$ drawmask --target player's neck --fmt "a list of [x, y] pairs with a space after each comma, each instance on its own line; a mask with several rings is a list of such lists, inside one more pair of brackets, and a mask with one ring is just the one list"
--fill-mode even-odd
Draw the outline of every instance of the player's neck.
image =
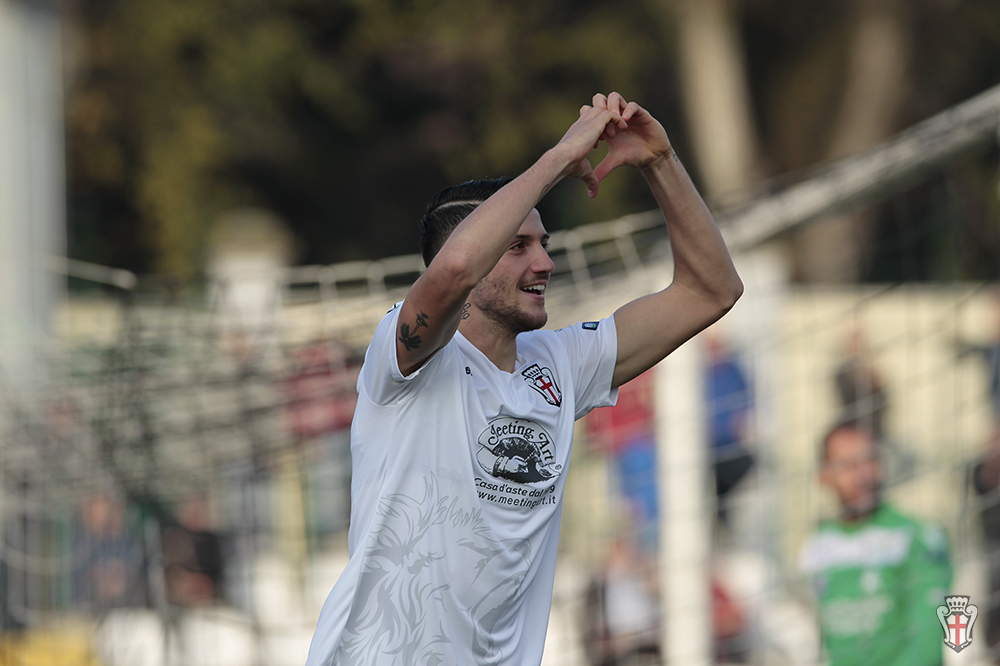
[[476, 347], [499, 369], [506, 372], [513, 372], [517, 356], [516, 335], [494, 324], [487, 318], [481, 315], [470, 317], [460, 322], [459, 329], [463, 336]]
[[841, 506], [840, 521], [848, 525], [857, 525], [865, 522], [872, 518], [878, 511], [881, 506], [881, 502], [863, 510], [859, 511], [855, 510], [849, 507]]

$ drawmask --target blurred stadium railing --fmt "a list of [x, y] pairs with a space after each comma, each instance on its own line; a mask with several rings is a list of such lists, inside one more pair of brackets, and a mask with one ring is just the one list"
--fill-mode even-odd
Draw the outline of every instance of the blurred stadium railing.
[[[545, 661], [549, 665], [740, 662], [802, 665], [818, 660], [814, 612], [797, 565], [799, 547], [831, 504], [816, 482], [816, 444], [823, 430], [848, 406], [884, 430], [889, 498], [902, 508], [947, 527], [959, 591], [984, 610], [991, 605], [987, 566], [998, 538], [982, 536], [980, 510], [996, 503], [995, 492], [979, 496], [968, 489], [968, 469], [983, 453], [994, 423], [989, 368], [1000, 336], [1000, 302], [994, 284], [911, 280], [867, 286], [810, 287], [790, 285], [787, 257], [769, 240], [790, 229], [830, 215], [895, 211], [899, 233], [874, 241], [872, 252], [894, 248], [904, 267], [918, 260], [917, 246], [947, 232], [968, 207], [986, 208], [996, 234], [998, 88], [914, 128], [875, 150], [833, 164], [797, 182], [714, 208], [747, 286], [746, 296], [728, 317], [659, 368], [623, 389], [618, 408], [597, 411], [580, 424], [564, 507], [563, 542]], [[47, 376], [40, 396], [0, 378], [0, 471], [0, 585], [3, 619], [0, 664], [290, 665], [303, 663], [319, 608], [346, 560], [350, 473], [349, 432], [358, 367], [375, 324], [422, 270], [418, 256], [290, 269], [255, 277], [262, 286], [249, 306], [232, 281], [220, 280], [198, 291], [162, 279], [49, 257], [50, 270], [68, 275], [74, 289], [55, 315], [54, 336], [37, 342]], [[656, 214], [643, 214], [552, 235], [555, 271], [548, 301], [551, 326], [604, 316], [626, 301], [670, 282], [668, 239]], [[918, 222], [906, 210], [907, 196], [927, 188], [938, 216]], [[963, 172], [990, 161], [994, 186], [978, 192], [960, 186]], [[851, 395], [838, 391], [837, 374], [864, 378]], [[985, 637], [963, 654], [966, 663], [985, 659]], [[936, 256], [958, 260], [954, 247]]]

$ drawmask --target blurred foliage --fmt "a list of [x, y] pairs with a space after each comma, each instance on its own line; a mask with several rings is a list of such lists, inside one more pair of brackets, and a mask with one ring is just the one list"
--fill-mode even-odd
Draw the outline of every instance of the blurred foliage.
[[[326, 262], [416, 251], [416, 224], [430, 195], [457, 180], [520, 171], [559, 137], [594, 91], [615, 88], [634, 95], [663, 74], [664, 45], [638, 11], [628, 16], [599, 3], [570, 7], [561, 2], [501, 3], [473, 0], [402, 2], [391, 0], [143, 0], [121, 3], [91, 0], [77, 6], [89, 61], [82, 64], [69, 101], [73, 251], [80, 257], [120, 266], [191, 274], [197, 269], [207, 228], [222, 210], [245, 203], [270, 208], [285, 219], [302, 243], [301, 262]], [[607, 195], [593, 207], [573, 211], [580, 221], [600, 220], [626, 211], [626, 188], [609, 182]]]
[[[559, 137], [594, 92], [616, 90], [646, 106], [663, 122], [686, 162], [697, 164], [686, 150], [668, 0], [610, 4], [588, 0], [435, 0], [78, 0], [67, 3], [67, 27], [81, 45], [71, 55], [67, 105], [71, 256], [144, 272], [155, 270], [190, 276], [200, 272], [208, 229], [223, 210], [252, 204], [276, 211], [300, 241], [299, 262], [320, 263], [415, 252], [418, 220], [428, 197], [441, 188], [464, 179], [522, 171]], [[838, 92], [851, 4], [832, 0], [743, 0], [731, 4], [740, 26], [765, 163], [771, 173], [805, 167], [823, 156], [831, 104]], [[905, 20], [913, 37], [913, 75], [901, 127], [993, 85], [1000, 67], [1000, 4], [990, 0], [914, 0], [906, 4]], [[561, 184], [542, 204], [543, 217], [553, 230], [653, 207], [640, 176], [616, 174], [607, 180], [597, 201], [588, 201], [578, 183]]]

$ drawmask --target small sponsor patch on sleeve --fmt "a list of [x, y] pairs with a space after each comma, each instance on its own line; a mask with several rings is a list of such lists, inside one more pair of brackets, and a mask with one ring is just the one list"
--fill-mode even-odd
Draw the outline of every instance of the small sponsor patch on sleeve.
[[597, 330], [599, 325], [599, 321], [591, 321], [582, 323], [582, 328], [586, 330]]

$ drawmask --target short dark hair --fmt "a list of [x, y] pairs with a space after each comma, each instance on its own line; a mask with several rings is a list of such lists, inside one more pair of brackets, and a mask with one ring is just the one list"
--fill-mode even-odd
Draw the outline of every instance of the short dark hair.
[[513, 177], [501, 176], [501, 177], [469, 181], [443, 190], [433, 197], [428, 204], [420, 224], [420, 250], [425, 266], [429, 266], [454, 229], [477, 207], [511, 181]]
[[853, 418], [846, 418], [837, 422], [829, 428], [821, 441], [820, 453], [820, 466], [829, 461], [829, 446], [831, 441], [836, 435], [849, 432], [857, 432], [865, 434], [872, 442], [875, 446], [875, 452], [878, 456], [878, 441], [871, 429], [861, 420]]

